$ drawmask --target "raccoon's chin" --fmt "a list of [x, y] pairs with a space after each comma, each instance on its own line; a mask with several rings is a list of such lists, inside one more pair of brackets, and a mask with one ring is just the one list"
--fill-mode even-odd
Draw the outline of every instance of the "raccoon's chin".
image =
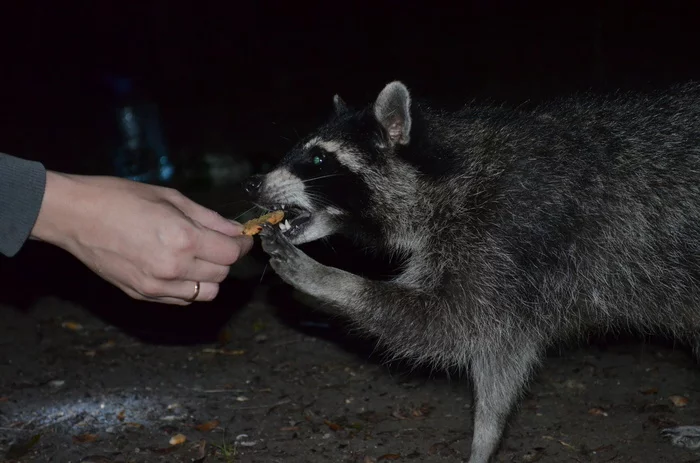
[[318, 213], [309, 214], [308, 219], [304, 219], [301, 223], [297, 223], [298, 219], [292, 222], [290, 228], [284, 229], [285, 225], [283, 225], [283, 232], [288, 238], [292, 244], [297, 245], [308, 243], [324, 238], [333, 234], [337, 231], [337, 227], [333, 225], [333, 221], [329, 215], [323, 212], [316, 212]]
[[285, 210], [285, 219], [277, 225], [292, 244], [298, 245], [315, 241], [336, 233], [337, 229], [330, 213], [324, 210], [314, 211], [310, 211], [292, 206], [275, 205], [267, 208], [274, 210]]

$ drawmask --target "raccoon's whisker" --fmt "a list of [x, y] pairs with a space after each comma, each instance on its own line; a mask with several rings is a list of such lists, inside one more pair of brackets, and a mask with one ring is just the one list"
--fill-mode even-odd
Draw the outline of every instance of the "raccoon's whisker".
[[327, 174], [329, 175], [325, 175], [309, 179], [301, 181], [304, 183], [312, 182], [313, 181], [327, 178], [339, 176], [342, 174]]
[[243, 212], [234, 218], [233, 219], [233, 220], [237, 220], [244, 215], [256, 208], [258, 206], [254, 206]]
[[330, 201], [326, 198], [325, 198], [319, 193], [318, 193], [311, 190], [306, 192], [309, 198], [315, 201], [320, 203], [324, 203], [324, 205], [330, 205]]
[[307, 194], [310, 200], [321, 206], [326, 207], [333, 206], [333, 204], [329, 201], [321, 196], [314, 194], [311, 192], [307, 192]]
[[255, 202], [253, 202], [258, 208], [266, 212], [270, 212], [271, 211], [270, 209], [259, 204]]
[[268, 269], [269, 263], [266, 263], [265, 267], [263, 269], [259, 283], [262, 283], [267, 267]]

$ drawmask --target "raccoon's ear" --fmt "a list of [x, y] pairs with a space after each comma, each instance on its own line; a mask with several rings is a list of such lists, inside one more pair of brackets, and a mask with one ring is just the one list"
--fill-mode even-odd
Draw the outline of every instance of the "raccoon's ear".
[[335, 112], [338, 116], [348, 111], [348, 108], [346, 104], [342, 98], [337, 94], [333, 96], [333, 103]]
[[377, 119], [387, 131], [389, 136], [389, 140], [393, 147], [396, 143], [405, 145], [409, 143], [410, 139], [411, 120], [410, 109], [411, 100], [409, 92], [406, 86], [402, 83], [398, 81], [394, 81], [385, 86], [376, 100], [374, 106], [374, 114]]

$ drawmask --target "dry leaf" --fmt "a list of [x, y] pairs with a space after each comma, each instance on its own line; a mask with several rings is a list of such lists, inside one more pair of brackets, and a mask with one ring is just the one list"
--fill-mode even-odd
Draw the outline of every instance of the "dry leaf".
[[400, 455], [398, 454], [386, 454], [379, 457], [378, 460], [396, 460], [400, 459]]
[[217, 420], [211, 420], [213, 421], [206, 422], [195, 426], [195, 429], [202, 432], [208, 432], [215, 428], [221, 423]]
[[292, 426], [288, 427], [284, 427], [280, 428], [280, 431], [286, 432], [291, 431], [298, 431], [299, 429], [299, 427], [297, 426]]
[[245, 350], [241, 349], [229, 350], [224, 349], [223, 355], [239, 356], [245, 354]]
[[9, 397], [7, 396], [2, 396], [4, 397], [0, 397], [0, 403], [9, 401]]
[[72, 439], [73, 443], [82, 443], [93, 442], [97, 440], [99, 437], [95, 434], [86, 434], [88, 433], [76, 436], [73, 436]]
[[552, 441], [556, 441], [562, 445], [574, 451], [577, 451], [576, 447], [564, 441], [555, 438], [551, 436], [545, 436], [547, 435], [541, 437], [544, 439], [550, 440]]
[[186, 436], [182, 434], [177, 434], [170, 439], [169, 443], [174, 446], [179, 445], [183, 443], [187, 440]]
[[588, 412], [590, 415], [597, 416], [608, 416], [608, 413], [606, 412], [601, 408], [596, 407], [588, 410]]
[[654, 387], [652, 388], [651, 388], [643, 390], [640, 391], [641, 394], [646, 395], [657, 394], [658, 392], [658, 388]]
[[129, 422], [124, 424], [127, 426], [132, 427], [140, 429], [144, 427], [142, 424], [134, 422]]
[[82, 325], [78, 323], [74, 322], [64, 322], [63, 324], [62, 322], [62, 327], [73, 331], [78, 331], [83, 329]]
[[685, 397], [678, 395], [674, 395], [669, 397], [669, 400], [677, 407], [684, 407], [689, 403], [689, 399]]
[[336, 431], [342, 430], [342, 427], [339, 425], [328, 420], [324, 420], [324, 424], [326, 424], [331, 430]]
[[96, 351], [94, 350], [89, 350], [85, 352], [85, 354], [87, 357], [91, 357], [91, 358], [96, 356]]
[[125, 410], [121, 410], [117, 416], [117, 418], [118, 420], [123, 422], [125, 418]]

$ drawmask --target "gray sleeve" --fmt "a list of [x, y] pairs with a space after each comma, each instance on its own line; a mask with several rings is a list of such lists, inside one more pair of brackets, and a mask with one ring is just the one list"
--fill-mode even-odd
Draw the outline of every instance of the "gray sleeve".
[[0, 253], [8, 257], [13, 257], [23, 246], [29, 237], [38, 216], [43, 199], [46, 182], [46, 168], [39, 162], [26, 160], [0, 153]]

